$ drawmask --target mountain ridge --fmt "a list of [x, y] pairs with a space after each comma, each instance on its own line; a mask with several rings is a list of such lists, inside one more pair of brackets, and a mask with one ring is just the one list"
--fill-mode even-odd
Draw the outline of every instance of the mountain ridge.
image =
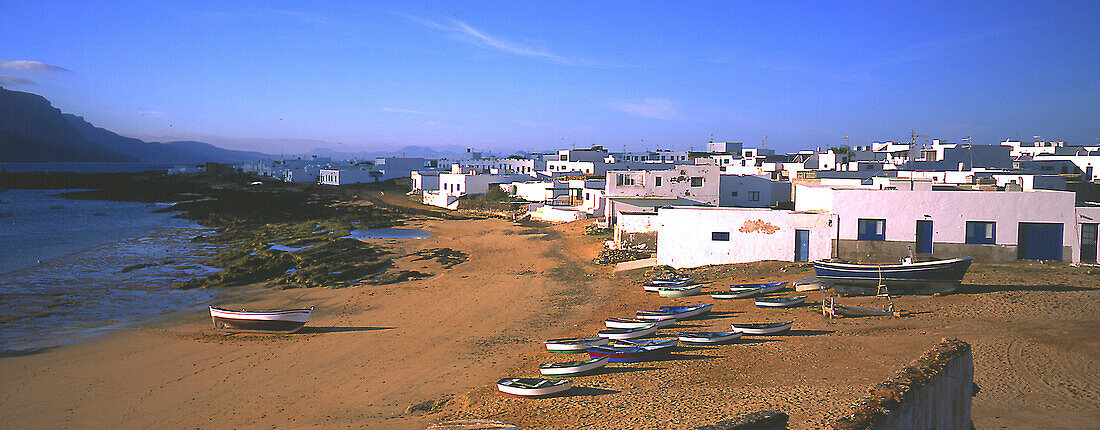
[[94, 125], [78, 115], [64, 113], [52, 105], [48, 99], [37, 94], [10, 90], [0, 87], [0, 162], [179, 162], [183, 163], [212, 161], [217, 162], [232, 162], [272, 157], [261, 152], [229, 150], [206, 143], [194, 141], [149, 142], [119, 135], [111, 131]]

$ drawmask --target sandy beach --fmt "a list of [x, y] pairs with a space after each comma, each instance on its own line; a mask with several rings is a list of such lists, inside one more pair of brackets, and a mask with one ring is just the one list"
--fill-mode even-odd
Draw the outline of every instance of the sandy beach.
[[[317, 307], [305, 330], [291, 335], [226, 334], [214, 331], [206, 312], [187, 313], [121, 331], [99, 339], [32, 355], [0, 359], [0, 422], [10, 428], [292, 428], [311, 427], [422, 428], [429, 423], [460, 418], [489, 418], [532, 428], [690, 428], [766, 408], [789, 413], [791, 428], [821, 428], [846, 413], [870, 385], [889, 376], [942, 338], [958, 338], [973, 344], [979, 393], [974, 399], [974, 417], [977, 428], [1098, 428], [1100, 423], [1100, 268], [1024, 264], [1009, 266], [975, 265], [967, 276], [962, 293], [940, 297], [904, 297], [892, 299], [905, 316], [828, 320], [813, 306], [785, 310], [757, 309], [748, 300], [716, 301], [706, 296], [667, 300], [640, 290], [646, 270], [618, 273], [592, 263], [603, 238], [583, 235], [583, 222], [544, 228], [497, 220], [416, 220], [405, 226], [431, 231], [432, 238], [417, 240], [374, 240], [400, 255], [397, 268], [432, 273], [431, 277], [389, 285], [275, 290], [252, 287], [230, 291], [216, 303], [229, 308]], [[664, 305], [716, 302], [713, 315], [669, 329], [728, 329], [731, 322], [795, 320], [795, 330], [784, 336], [760, 336], [727, 346], [683, 348], [664, 361], [617, 365], [600, 374], [575, 378], [576, 388], [561, 398], [526, 400], [500, 395], [493, 385], [501, 377], [535, 377], [540, 363], [573, 359], [545, 352], [541, 342], [546, 338], [595, 334], [606, 318]], [[731, 283], [799, 279], [812, 274], [808, 264], [765, 262], [711, 269], [713, 290]], [[408, 253], [431, 248], [449, 248], [469, 254], [469, 260], [450, 268]], [[846, 304], [884, 304], [882, 298], [846, 298]], [[821, 292], [810, 292], [810, 300], [821, 301]]]

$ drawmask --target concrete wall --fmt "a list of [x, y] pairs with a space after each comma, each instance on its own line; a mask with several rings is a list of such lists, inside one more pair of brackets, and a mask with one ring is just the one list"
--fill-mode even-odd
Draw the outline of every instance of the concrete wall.
[[587, 218], [587, 214], [583, 212], [570, 208], [559, 208], [546, 205], [539, 205], [535, 210], [528, 212], [532, 219], [542, 221], [556, 223], [562, 223], [580, 220]]
[[[706, 265], [752, 262], [765, 260], [794, 261], [795, 253], [795, 230], [809, 230], [809, 261], [829, 258], [832, 251], [832, 236], [836, 218], [833, 214], [741, 208], [713, 208], [673, 207], [660, 209], [658, 213], [657, 258], [659, 264], [665, 264], [675, 267], [694, 267]], [[729, 234], [729, 241], [712, 241], [712, 232], [725, 232]]]
[[839, 216], [840, 229], [833, 232], [832, 239], [856, 240], [858, 236], [858, 219], [886, 219], [885, 240], [895, 245], [873, 244], [866, 246], [900, 246], [900, 255], [895, 248], [889, 255], [904, 256], [905, 244], [914, 244], [916, 237], [916, 220], [929, 220], [933, 222], [933, 256], [940, 256], [936, 244], [965, 244], [966, 221], [990, 221], [996, 223], [995, 245], [1018, 245], [1019, 222], [1063, 223], [1063, 261], [1079, 262], [1080, 239], [1076, 224], [1073, 193], [1058, 191], [1006, 192], [998, 191], [966, 191], [835, 189], [827, 187], [798, 185], [795, 191], [795, 210], [818, 210], [832, 212]]
[[458, 210], [458, 197], [442, 193], [425, 192], [423, 195], [423, 203], [452, 210]]

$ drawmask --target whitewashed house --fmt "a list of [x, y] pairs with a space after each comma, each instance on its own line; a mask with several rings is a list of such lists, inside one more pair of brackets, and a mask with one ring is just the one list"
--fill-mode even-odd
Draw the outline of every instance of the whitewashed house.
[[767, 260], [786, 261], [810, 261], [831, 258], [833, 233], [837, 216], [829, 213], [817, 212], [737, 208], [681, 207], [666, 207], [658, 210], [656, 217], [656, 263], [681, 268], [717, 264], [742, 263]]
[[838, 217], [838, 224], [833, 237], [837, 242], [836, 252], [839, 257], [851, 260], [890, 260], [907, 256], [911, 247], [914, 253], [946, 258], [969, 256], [980, 262], [1007, 262], [1021, 259], [1077, 262], [1081, 260], [1081, 229], [1074, 203], [1074, 193], [1058, 191], [969, 191], [934, 189], [929, 182], [905, 181], [902, 186], [877, 189], [797, 185], [795, 191], [795, 209], [801, 211], [828, 211]]

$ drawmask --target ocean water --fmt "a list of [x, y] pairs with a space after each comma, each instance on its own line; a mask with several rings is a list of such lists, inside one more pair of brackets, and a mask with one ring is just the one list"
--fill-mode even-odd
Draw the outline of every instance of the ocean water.
[[199, 263], [217, 251], [214, 245], [190, 239], [213, 231], [189, 221], [172, 218], [173, 213], [153, 213], [164, 205], [142, 203], [63, 199], [54, 195], [64, 190], [7, 190], [0, 193], [0, 311], [0, 356], [23, 354], [85, 339], [110, 330], [176, 312], [199, 308], [212, 299], [215, 292], [207, 290], [176, 290], [169, 288], [174, 282], [207, 275], [217, 270]]

